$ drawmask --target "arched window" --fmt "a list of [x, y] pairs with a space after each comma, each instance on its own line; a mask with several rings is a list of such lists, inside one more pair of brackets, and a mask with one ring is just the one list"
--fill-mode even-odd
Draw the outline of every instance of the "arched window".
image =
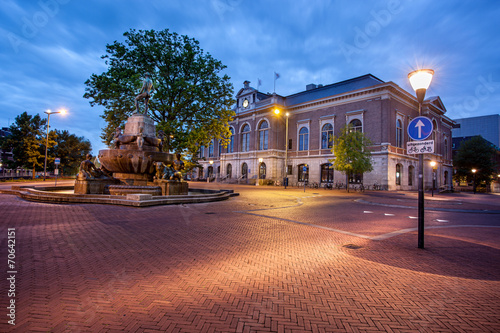
[[228, 164], [226, 170], [227, 179], [228, 178], [232, 178], [232, 165], [230, 164]]
[[232, 126], [230, 129], [231, 134], [230, 139], [230, 141], [228, 147], [228, 153], [233, 153], [234, 151], [234, 130]]
[[241, 138], [242, 136], [241, 150], [242, 152], [246, 152], [250, 150], [249, 148], [250, 140], [250, 126], [247, 124], [245, 124], [242, 130]]
[[408, 169], [408, 185], [411, 186], [413, 185], [414, 172], [414, 168], [413, 166], [409, 166]]
[[259, 165], [259, 179], [265, 179], [266, 177], [266, 164], [262, 162]]
[[214, 155], [214, 144], [213, 140], [212, 140], [209, 145], [209, 157], [213, 157]]
[[333, 148], [333, 128], [332, 124], [328, 123], [323, 126], [322, 131], [322, 140], [321, 147], [322, 149], [326, 149]]
[[400, 148], [404, 147], [403, 146], [403, 130], [402, 121], [399, 119], [397, 119], [396, 124], [396, 146]]
[[202, 144], [202, 146], [200, 146], [199, 156], [200, 158], [204, 158], [205, 156], [205, 148]]
[[444, 171], [444, 185], [448, 185], [448, 171]]
[[433, 124], [432, 140], [436, 141], [435, 142], [436, 147], [438, 143], [436, 140], [437, 140], [437, 134], [438, 130], [437, 123], [434, 119], [432, 122]]
[[243, 178], [247, 178], [248, 176], [248, 167], [247, 163], [243, 163], [242, 166], [241, 173]]
[[362, 122], [358, 119], [353, 119], [349, 124], [351, 127], [350, 131], [353, 132], [362, 132]]
[[308, 128], [306, 127], [302, 127], [299, 132], [299, 151], [303, 151], [308, 150]]
[[207, 170], [207, 178], [212, 178], [213, 176], [213, 166], [209, 166]]
[[401, 172], [402, 168], [401, 164], [397, 164], [396, 167], [396, 185], [401, 185]]
[[268, 127], [268, 122], [264, 120], [264, 121], [261, 122], [258, 129], [259, 131], [259, 150], [267, 150], [268, 148], [268, 137], [269, 129], [268, 131], [269, 125]]
[[333, 183], [334, 175], [334, 169], [332, 164], [330, 163], [326, 163], [321, 165], [321, 183]]
[[[308, 181], [309, 177], [309, 167], [305, 164], [301, 164], [299, 165], [298, 166], [298, 181], [302, 182], [304, 181]], [[305, 170], [304, 172], [304, 168], [305, 166]]]

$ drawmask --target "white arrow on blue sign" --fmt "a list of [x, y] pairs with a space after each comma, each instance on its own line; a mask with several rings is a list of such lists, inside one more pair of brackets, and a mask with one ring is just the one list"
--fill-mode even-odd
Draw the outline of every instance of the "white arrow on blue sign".
[[433, 126], [432, 122], [428, 117], [420, 116], [413, 119], [409, 124], [407, 130], [408, 134], [410, 138], [418, 141], [427, 139], [431, 135], [433, 130]]

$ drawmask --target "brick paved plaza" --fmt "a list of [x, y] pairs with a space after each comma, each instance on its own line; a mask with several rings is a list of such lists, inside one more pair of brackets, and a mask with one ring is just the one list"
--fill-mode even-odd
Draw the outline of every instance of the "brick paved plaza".
[[[9, 332], [379, 332], [500, 332], [500, 196], [461, 194], [426, 196], [426, 249], [417, 249], [415, 194], [385, 192], [347, 193], [338, 190], [302, 189], [227, 185], [241, 195], [222, 202], [142, 208], [84, 204], [55, 205], [24, 201], [13, 195], [0, 194], [1, 269], [3, 274], [0, 331]], [[15, 327], [8, 324], [7, 228], [15, 228], [16, 236]], [[219, 186], [193, 183], [192, 187]]]

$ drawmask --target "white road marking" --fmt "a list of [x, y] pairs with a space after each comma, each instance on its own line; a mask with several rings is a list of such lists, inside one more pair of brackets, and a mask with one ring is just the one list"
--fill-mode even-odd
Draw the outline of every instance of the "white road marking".
[[446, 220], [436, 219], [437, 222], [444, 223], [448, 223], [449, 221], [450, 220]]
[[371, 211], [365, 211], [363, 213], [369, 214], [374, 212]]
[[413, 219], [418, 219], [418, 217], [412, 216], [408, 216], [408, 218]]
[[384, 213], [385, 216], [395, 216], [395, 214]]

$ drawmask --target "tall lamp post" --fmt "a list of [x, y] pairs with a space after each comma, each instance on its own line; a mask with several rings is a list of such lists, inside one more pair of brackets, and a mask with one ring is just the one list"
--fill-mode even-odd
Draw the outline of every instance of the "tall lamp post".
[[66, 110], [64, 109], [62, 109], [58, 111], [54, 111], [48, 110], [44, 111], [48, 116], [47, 125], [46, 144], [45, 151], [44, 170], [44, 175], [43, 179], [45, 182], [46, 178], [47, 158], [48, 146], [49, 129], [50, 125], [50, 115], [60, 113], [64, 115], [65, 113], [66, 115]]
[[470, 170], [472, 171], [473, 175], [473, 194], [476, 194], [476, 174], [477, 170], [475, 169]]
[[431, 161], [430, 164], [432, 168], [433, 173], [432, 174], [432, 198], [433, 196], [435, 186], [436, 178], [436, 170], [437, 172], [436, 165], [437, 163], [435, 161]]
[[[286, 121], [285, 130], [285, 159], [284, 172], [283, 183], [286, 190], [288, 183], [288, 139], [288, 122], [289, 114], [287, 111], [285, 114], [285, 123]], [[280, 114], [280, 110], [275, 108], [274, 112], [277, 116], [278, 115]]]
[[[420, 69], [412, 72], [408, 74], [408, 78], [413, 89], [415, 90], [419, 107], [419, 116], [422, 116], [422, 104], [424, 100], [426, 91], [431, 83], [434, 71], [430, 69]], [[419, 154], [418, 173], [418, 248], [424, 248], [424, 169], [423, 154]]]

